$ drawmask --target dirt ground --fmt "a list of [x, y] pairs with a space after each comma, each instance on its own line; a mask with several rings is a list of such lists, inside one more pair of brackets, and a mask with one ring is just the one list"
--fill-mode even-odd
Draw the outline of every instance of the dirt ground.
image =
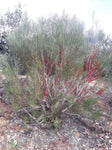
[[1, 86], [0, 91], [0, 143], [0, 150], [112, 150], [112, 112], [111, 97], [112, 99], [111, 91], [107, 92], [102, 96], [98, 102], [98, 103], [102, 110], [102, 121], [90, 120], [86, 118], [84, 118], [79, 115], [73, 115], [72, 113], [68, 112], [64, 115], [62, 117], [62, 122], [63, 120], [62, 127], [59, 128], [61, 129], [52, 129], [42, 128], [39, 126], [35, 124], [36, 125], [27, 125], [23, 123], [21, 119], [15, 116], [13, 112], [8, 106], [7, 104], [2, 101], [2, 96], [3, 96], [2, 92], [3, 90]]

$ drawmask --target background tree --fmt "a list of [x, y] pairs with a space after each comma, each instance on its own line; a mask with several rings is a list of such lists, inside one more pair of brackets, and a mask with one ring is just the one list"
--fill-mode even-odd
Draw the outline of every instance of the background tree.
[[21, 22], [23, 13], [22, 8], [22, 7], [19, 3], [18, 6], [12, 11], [8, 10], [5, 14], [1, 14], [0, 17], [0, 51], [2, 54], [7, 53], [8, 53], [8, 45], [6, 41], [6, 36], [7, 38], [8, 33], [15, 29]]

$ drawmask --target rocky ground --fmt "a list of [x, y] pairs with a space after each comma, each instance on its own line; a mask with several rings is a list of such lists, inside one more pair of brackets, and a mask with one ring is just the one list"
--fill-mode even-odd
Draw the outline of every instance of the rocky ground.
[[42, 128], [39, 126], [35, 124], [36, 125], [27, 125], [22, 122], [22, 120], [16, 117], [11, 109], [8, 105], [9, 104], [4, 103], [3, 97], [4, 97], [3, 91], [4, 91], [2, 84], [0, 87], [0, 150], [112, 150], [112, 102], [111, 97], [112, 99], [112, 93], [111, 89], [105, 92], [105, 93], [100, 99], [98, 103], [102, 110], [102, 121], [90, 120], [79, 115], [75, 115], [69, 112], [62, 116], [62, 122], [63, 120], [62, 127], [59, 128], [61, 129], [52, 129]]

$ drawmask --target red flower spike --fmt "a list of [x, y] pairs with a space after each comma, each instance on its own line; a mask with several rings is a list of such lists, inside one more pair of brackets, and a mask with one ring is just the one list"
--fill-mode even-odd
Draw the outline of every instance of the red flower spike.
[[59, 55], [59, 59], [57, 65], [60, 66], [62, 62], [62, 58], [64, 50], [60, 45]]
[[95, 94], [100, 95], [105, 91], [103, 89], [101, 90], [100, 90]]
[[45, 96], [48, 97], [48, 92], [46, 87], [45, 90]]
[[95, 45], [94, 47], [94, 51], [96, 49]]
[[83, 66], [83, 71], [86, 71], [86, 65]]
[[43, 90], [40, 90], [41, 94], [43, 93]]

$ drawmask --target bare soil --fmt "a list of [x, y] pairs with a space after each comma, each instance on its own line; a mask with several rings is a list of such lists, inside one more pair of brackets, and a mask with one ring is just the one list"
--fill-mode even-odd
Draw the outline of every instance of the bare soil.
[[0, 109], [0, 150], [112, 150], [112, 110], [111, 101], [112, 95], [111, 91], [107, 91], [100, 99], [98, 103], [102, 110], [102, 119], [101, 121], [95, 120], [91, 120], [87, 118], [84, 118], [80, 115], [75, 115], [70, 112], [68, 112], [62, 116], [62, 126], [58, 129], [53, 129], [43, 128], [38, 125], [26, 125], [21, 119], [16, 116], [8, 105], [8, 104], [4, 103], [2, 99], [3, 94], [2, 93], [3, 90], [1, 86], [0, 100], [1, 98]]

